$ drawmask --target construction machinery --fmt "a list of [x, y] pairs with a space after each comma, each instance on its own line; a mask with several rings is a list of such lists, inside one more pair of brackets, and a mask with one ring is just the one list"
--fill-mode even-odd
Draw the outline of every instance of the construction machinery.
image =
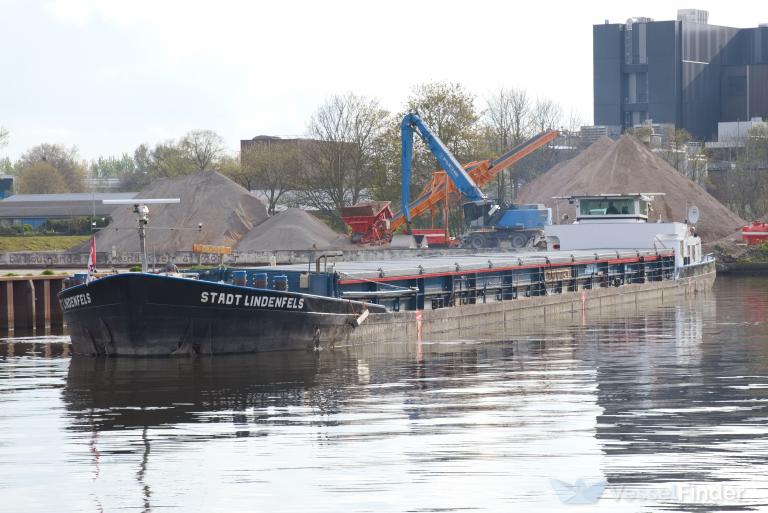
[[[485, 194], [472, 176], [473, 170], [481, 183], [487, 183], [513, 159], [514, 149], [495, 161], [483, 161], [470, 166], [469, 171], [462, 167], [436, 135], [432, 133], [414, 110], [405, 115], [401, 123], [402, 169], [401, 213], [390, 221], [390, 228], [394, 230], [403, 222], [410, 224], [413, 212], [426, 211], [424, 204], [440, 200], [445, 202], [446, 208], [450, 200], [451, 186], [467, 200], [463, 206], [464, 219], [469, 229], [461, 236], [462, 244], [478, 249], [499, 246], [503, 241], [516, 248], [521, 248], [534, 241], [536, 235], [540, 235], [545, 225], [551, 223], [551, 210], [541, 205], [499, 205]], [[429, 190], [414, 201], [415, 209], [410, 201], [410, 187], [414, 134], [418, 134], [433, 154], [442, 168], [446, 179], [440, 188]], [[553, 140], [557, 133], [548, 132], [537, 137], [531, 146], [542, 145], [541, 140]]]
[[[532, 153], [555, 140], [559, 133], [554, 130], [547, 130], [513, 147], [494, 160], [473, 161], [465, 165], [464, 169], [477, 187], [485, 186], [500, 173]], [[458, 203], [461, 198], [461, 193], [445, 171], [441, 170], [434, 173], [419, 195], [408, 206], [410, 217], [417, 217], [429, 211], [434, 219], [438, 207], [442, 205], [445, 226], [447, 226], [447, 218], [450, 205]], [[390, 229], [394, 231], [407, 222], [405, 207], [390, 220]]]
[[[413, 218], [430, 212], [433, 220], [433, 228], [408, 230], [413, 234], [426, 237], [430, 246], [449, 246], [458, 244], [457, 240], [449, 236], [447, 228], [449, 209], [459, 203], [463, 194], [470, 199], [485, 197], [480, 188], [486, 185], [501, 172], [552, 141], [559, 135], [555, 130], [545, 131], [513, 147], [497, 158], [471, 162], [461, 166], [438, 138], [431, 133], [416, 113], [408, 113], [401, 124], [401, 133], [403, 148], [403, 170], [408, 176], [403, 175], [403, 207], [399, 213], [392, 215], [391, 211], [382, 211], [381, 202], [362, 203], [342, 209], [341, 216], [352, 229], [352, 242], [375, 244], [387, 242], [392, 239], [392, 233]], [[476, 248], [496, 246], [502, 240], [508, 240], [515, 247], [526, 244], [528, 240], [523, 233], [510, 234], [511, 229], [522, 233], [522, 227], [531, 225], [530, 219], [524, 222], [512, 221], [521, 216], [530, 217], [531, 212], [516, 212], [502, 219], [501, 214], [509, 210], [523, 211], [539, 210], [539, 206], [521, 206], [499, 209], [490, 216], [481, 216], [477, 210], [470, 207], [470, 230], [462, 239], [465, 244]], [[417, 197], [410, 202], [410, 177], [413, 135], [415, 130], [437, 158], [443, 170], [436, 171]], [[434, 218], [441, 209], [444, 228], [434, 228]], [[493, 225], [505, 231], [495, 234]], [[456, 183], [457, 178], [462, 183], [461, 190]], [[460, 177], [462, 172], [468, 179]], [[443, 169], [451, 169], [450, 174]], [[469, 196], [465, 191], [471, 191]]]
[[393, 216], [389, 201], [372, 201], [341, 208], [341, 218], [352, 229], [351, 240], [354, 243], [377, 245], [391, 241], [392, 237], [390, 221]]

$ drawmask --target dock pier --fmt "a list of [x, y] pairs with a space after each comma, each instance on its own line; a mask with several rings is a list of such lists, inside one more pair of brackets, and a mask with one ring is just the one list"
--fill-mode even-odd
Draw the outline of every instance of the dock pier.
[[29, 331], [36, 329], [44, 329], [51, 326], [55, 327], [63, 325], [63, 316], [58, 303], [57, 294], [64, 288], [64, 280], [68, 277], [63, 275], [39, 276], [0, 276], [0, 331], [7, 332], [18, 330]]

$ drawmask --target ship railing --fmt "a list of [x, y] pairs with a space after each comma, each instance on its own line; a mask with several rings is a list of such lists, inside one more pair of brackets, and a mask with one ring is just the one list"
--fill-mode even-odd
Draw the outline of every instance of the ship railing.
[[[670, 256], [651, 262], [639, 262], [626, 264], [619, 272], [610, 268], [593, 273], [572, 276], [572, 268], [560, 270], [561, 274], [553, 274], [552, 270], [543, 266], [537, 271], [522, 275], [483, 277], [472, 275], [457, 276], [451, 282], [451, 288], [447, 289], [435, 287], [425, 289], [423, 293], [424, 305], [431, 304], [432, 308], [439, 308], [480, 302], [485, 303], [490, 297], [497, 302], [521, 297], [542, 296], [600, 288], [666, 280], [674, 278], [675, 274], [674, 257]], [[561, 272], [566, 270], [568, 275]]]

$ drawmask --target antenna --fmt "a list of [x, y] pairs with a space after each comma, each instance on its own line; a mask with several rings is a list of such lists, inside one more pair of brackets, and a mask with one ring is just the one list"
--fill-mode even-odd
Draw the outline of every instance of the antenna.
[[124, 199], [102, 200], [103, 204], [126, 205], [133, 205], [134, 209], [133, 211], [137, 216], [137, 228], [138, 230], [142, 272], [146, 273], [148, 270], [148, 262], [146, 243], [146, 226], [149, 221], [149, 209], [146, 205], [153, 204], [176, 204], [180, 203], [180, 198], [163, 198], [141, 199]]
[[695, 205], [691, 205], [687, 213], [688, 220], [690, 224], [696, 224], [700, 218], [700, 212], [699, 208]]

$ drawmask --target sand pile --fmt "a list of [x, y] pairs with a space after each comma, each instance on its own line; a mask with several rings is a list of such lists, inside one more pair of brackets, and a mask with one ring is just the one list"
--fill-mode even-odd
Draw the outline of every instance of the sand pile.
[[249, 252], [283, 250], [340, 249], [353, 247], [347, 236], [337, 233], [320, 220], [300, 209], [290, 208], [273, 216], [253, 229], [237, 245], [238, 252]]
[[724, 238], [737, 230], [746, 223], [698, 185], [685, 177], [632, 136], [623, 136], [616, 143], [605, 137], [597, 141], [578, 156], [556, 166], [522, 188], [517, 201], [521, 203], [543, 203], [553, 208], [553, 214], [562, 216], [567, 213], [571, 220], [575, 218], [575, 207], [562, 200], [553, 200], [552, 196], [564, 196], [582, 194], [659, 192], [666, 194], [656, 198], [653, 204], [653, 212], [648, 221], [656, 221], [658, 216], [664, 221], [685, 221], [689, 205], [695, 205], [701, 210], [697, 229], [704, 242]]
[[[267, 219], [266, 209], [261, 202], [242, 187], [220, 174], [206, 171], [175, 179], [158, 180], [140, 192], [137, 198], [180, 198], [180, 203], [175, 205], [150, 205], [150, 220], [147, 238], [148, 253], [170, 253], [178, 251], [191, 251], [194, 243], [233, 246], [256, 225]], [[112, 216], [112, 224], [97, 233], [96, 240], [97, 251], [111, 252], [113, 245], [117, 252], [137, 252], [139, 246], [136, 228], [136, 218], [131, 205], [117, 207]], [[197, 231], [198, 223], [202, 223], [202, 230]]]

